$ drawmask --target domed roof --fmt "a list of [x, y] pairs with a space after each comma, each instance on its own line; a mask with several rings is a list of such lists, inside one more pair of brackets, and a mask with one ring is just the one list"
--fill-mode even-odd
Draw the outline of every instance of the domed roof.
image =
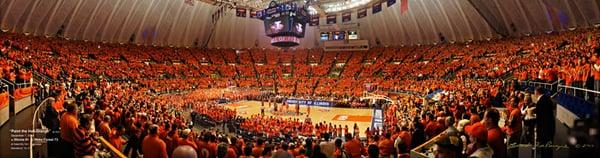
[[[42, 0], [5, 0], [0, 3], [1, 30], [5, 31], [16, 32], [42, 36], [53, 36], [58, 33], [69, 39], [123, 43], [133, 42], [148, 45], [177, 46], [198, 46], [231, 48], [270, 47], [269, 39], [265, 35], [262, 21], [253, 18], [236, 16], [234, 7], [219, 2], [236, 3], [237, 7], [244, 6], [251, 10], [262, 5], [256, 1], [242, 0], [205, 0], [201, 1], [185, 0], [59, 0], [52, 1]], [[382, 11], [373, 15], [371, 3], [337, 12], [319, 12], [321, 25], [325, 25], [325, 14], [337, 15], [337, 29], [348, 24], [354, 25], [361, 39], [368, 39], [370, 43], [393, 46], [402, 45], [431, 44], [439, 42], [442, 36], [447, 41], [483, 40], [503, 36], [520, 36], [551, 31], [562, 31], [579, 27], [590, 27], [600, 24], [600, 14], [598, 1], [592, 0], [569, 1], [565, 0], [399, 0], [389, 8], [383, 0]], [[305, 38], [301, 40], [300, 47], [311, 48], [317, 46], [321, 27], [309, 26]], [[350, 12], [352, 17], [351, 21], [342, 24], [340, 16], [344, 12]], [[367, 8], [367, 17], [357, 19], [357, 9]], [[223, 16], [214, 22], [213, 15], [223, 7]], [[407, 12], [401, 11], [402, 2], [407, 4]], [[333, 0], [323, 0], [318, 6], [322, 6], [327, 2], [337, 2]], [[268, 1], [262, 0], [262, 4]]]

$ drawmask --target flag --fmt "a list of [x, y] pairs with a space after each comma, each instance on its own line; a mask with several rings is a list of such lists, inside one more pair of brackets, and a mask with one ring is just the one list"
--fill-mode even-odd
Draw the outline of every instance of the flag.
[[312, 15], [310, 21], [309, 25], [311, 26], [315, 26], [319, 25], [319, 16], [317, 15], [313, 16]]
[[236, 8], [236, 16], [241, 17], [246, 17], [247, 15], [246, 9], [244, 8]]
[[396, 3], [396, 0], [387, 0], [387, 7], [389, 7]]
[[357, 18], [362, 18], [367, 16], [367, 8], [363, 8], [363, 9], [358, 10], [357, 14]]
[[342, 22], [347, 22], [351, 21], [351, 12], [345, 12], [347, 13], [342, 13]]
[[335, 24], [337, 21], [337, 15], [333, 14], [335, 15], [327, 15], [327, 19], [326, 17], [327, 21], [327, 24]]
[[375, 14], [381, 11], [382, 9], [381, 2], [376, 2], [378, 3], [373, 4], [372, 9], [372, 13]]
[[409, 0], [401, 0], [401, 2], [400, 13], [403, 14], [407, 11], [408, 11], [408, 6], [409, 8], [408, 1]]

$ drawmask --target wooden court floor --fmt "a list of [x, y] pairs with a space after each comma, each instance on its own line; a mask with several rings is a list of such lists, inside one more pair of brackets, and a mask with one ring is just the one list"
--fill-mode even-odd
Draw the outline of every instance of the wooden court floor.
[[[309, 117], [313, 123], [318, 123], [324, 121], [333, 125], [340, 125], [344, 126], [347, 125], [351, 132], [355, 122], [362, 134], [366, 128], [371, 126], [372, 117], [373, 109], [361, 109], [345, 108], [327, 107], [323, 107], [311, 106], [310, 111], [311, 111]], [[261, 108], [261, 102], [257, 101], [243, 101], [224, 105], [229, 108], [237, 110], [237, 114], [244, 117], [249, 117], [255, 114], [260, 114]], [[272, 108], [270, 109], [267, 102], [264, 103], [265, 109], [265, 115], [270, 116], [275, 116], [285, 118], [298, 118], [303, 121], [306, 117], [307, 113], [307, 109], [306, 106], [300, 106], [300, 110], [301, 114], [297, 115], [295, 110], [297, 106], [294, 104], [289, 106], [288, 112], [280, 114], [274, 115]], [[278, 104], [278, 111], [280, 111], [282, 107], [281, 104]]]

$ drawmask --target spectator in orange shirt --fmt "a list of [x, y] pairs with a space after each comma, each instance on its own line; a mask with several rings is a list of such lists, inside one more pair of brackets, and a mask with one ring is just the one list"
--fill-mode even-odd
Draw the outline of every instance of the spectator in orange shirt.
[[149, 128], [149, 135], [144, 138], [142, 144], [142, 152], [144, 156], [144, 158], [168, 158], [166, 146], [165, 142], [159, 138], [158, 133], [158, 126], [156, 125], [151, 125]]
[[178, 141], [178, 146], [188, 145], [195, 149], [194, 150], [198, 151], [198, 147], [195, 142], [194, 142], [189, 138], [191, 133], [191, 130], [189, 129], [185, 129], [184, 131], [183, 129], [180, 139]]
[[61, 153], [61, 157], [69, 158], [74, 157], [74, 148], [73, 143], [75, 139], [74, 134], [79, 126], [79, 122], [77, 118], [78, 109], [76, 105], [72, 102], [68, 102], [65, 108], [66, 108], [67, 111], [63, 115], [60, 120], [60, 126], [61, 140], [63, 148], [64, 149], [62, 155]]
[[[520, 110], [518, 107], [518, 99], [515, 95], [512, 100], [516, 101], [509, 106], [511, 106], [511, 110], [509, 114], [508, 118], [505, 124], [505, 131], [507, 135], [508, 139], [508, 144], [520, 144], [520, 137], [522, 133], [522, 115]], [[516, 149], [510, 151], [511, 157], [518, 157], [518, 148], [514, 148]]]
[[249, 144], [250, 145], [246, 145], [244, 148], [244, 154], [239, 157], [241, 158], [254, 158], [256, 157], [252, 156], [252, 149], [253, 149], [251, 145]]
[[[592, 88], [596, 91], [600, 91], [600, 57], [598, 53], [595, 53], [591, 59], [591, 73], [593, 77], [593, 84], [594, 88]], [[600, 95], [596, 95], [592, 93], [592, 94], [596, 96], [592, 96], [593, 100], [595, 100], [596, 103], [600, 103]]]
[[123, 145], [125, 142], [125, 141], [122, 137], [123, 133], [125, 132], [125, 128], [123, 127], [121, 127], [117, 129], [113, 129], [113, 133], [110, 138], [109, 140], [112, 145], [117, 149], [120, 151], [124, 150], [122, 149]]
[[345, 134], [346, 142], [344, 145], [344, 150], [353, 158], [361, 158], [362, 155], [366, 155], [366, 154], [362, 145], [359, 141], [359, 140], [353, 138], [352, 135], [352, 134]]
[[467, 146], [467, 153], [469, 157], [484, 158], [488, 158], [493, 157], [494, 152], [492, 148], [488, 145], [488, 141], [487, 140], [488, 134], [486, 129], [487, 128], [482, 125], [478, 123], [477, 123], [467, 130], [466, 131], [470, 138], [469, 138], [471, 142], [472, 143]]
[[495, 109], [488, 109], [485, 114], [484, 117], [484, 123], [487, 129], [487, 141], [494, 151], [493, 158], [504, 158], [507, 156], [506, 153], [507, 147], [505, 143], [504, 142], [505, 135], [502, 131], [498, 125], [498, 123], [500, 119], [500, 113]]
[[256, 142], [256, 144], [252, 150], [252, 156], [256, 157], [260, 157], [260, 156], [262, 153], [264, 148], [264, 144], [262, 143], [264, 143], [263, 139], [259, 138]]
[[394, 150], [393, 142], [391, 139], [391, 135], [390, 133], [386, 133], [384, 137], [380, 140], [378, 145], [379, 151], [380, 156], [384, 157], [388, 157], [393, 154], [393, 148]]
[[99, 131], [100, 136], [101, 136], [108, 140], [111, 136], [111, 129], [109, 125], [110, 121], [111, 121], [111, 117], [109, 115], [105, 115], [102, 122], [100, 123], [98, 133]]

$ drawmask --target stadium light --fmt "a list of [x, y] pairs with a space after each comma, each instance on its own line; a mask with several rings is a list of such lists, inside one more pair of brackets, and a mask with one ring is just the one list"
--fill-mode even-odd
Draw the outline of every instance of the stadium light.
[[371, 2], [373, 0], [348, 0], [344, 1], [341, 1], [323, 4], [322, 6], [326, 8], [324, 9], [326, 13], [336, 12], [348, 9], [354, 8], [360, 6], [365, 5]]

